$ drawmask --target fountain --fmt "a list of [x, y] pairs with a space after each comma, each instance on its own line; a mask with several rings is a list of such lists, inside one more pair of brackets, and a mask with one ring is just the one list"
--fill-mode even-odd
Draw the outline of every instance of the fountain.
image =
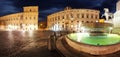
[[95, 55], [101, 55], [113, 53], [120, 50], [119, 46], [120, 46], [119, 42], [120, 44], [120, 36], [116, 34], [113, 34], [111, 33], [112, 29], [112, 24], [110, 23], [101, 23], [97, 22], [99, 23], [95, 23], [83, 24], [83, 25], [87, 30], [86, 32], [76, 33], [74, 33], [68, 34], [66, 38], [65, 39], [68, 44], [68, 45], [77, 50], [80, 51], [88, 53]]

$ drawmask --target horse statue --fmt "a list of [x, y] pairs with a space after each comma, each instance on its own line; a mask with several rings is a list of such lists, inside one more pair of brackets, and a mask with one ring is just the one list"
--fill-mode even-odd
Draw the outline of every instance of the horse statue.
[[108, 8], [104, 8], [104, 12], [106, 12], [101, 16], [103, 17], [104, 15], [107, 21], [108, 21], [108, 20], [113, 18], [114, 14], [113, 16], [113, 13], [110, 13]]

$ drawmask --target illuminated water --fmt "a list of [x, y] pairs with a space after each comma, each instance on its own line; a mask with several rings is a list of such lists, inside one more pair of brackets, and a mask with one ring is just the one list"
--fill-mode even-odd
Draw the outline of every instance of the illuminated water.
[[109, 45], [116, 44], [120, 42], [120, 36], [116, 34], [108, 34], [105, 36], [90, 36], [89, 33], [73, 33], [66, 36], [69, 36], [67, 37], [75, 41], [86, 44], [95, 45]]

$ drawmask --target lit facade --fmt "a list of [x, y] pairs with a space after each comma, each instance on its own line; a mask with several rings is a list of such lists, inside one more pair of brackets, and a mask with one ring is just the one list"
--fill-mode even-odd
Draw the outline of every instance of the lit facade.
[[116, 10], [117, 8], [117, 11], [115, 12], [113, 21], [114, 27], [120, 27], [120, 0], [117, 2]]
[[67, 8], [63, 11], [62, 11], [52, 14], [47, 17], [47, 27], [48, 29], [57, 31], [62, 30], [76, 31], [80, 31], [82, 29], [81, 25], [84, 23], [93, 23], [99, 20], [99, 13], [101, 13], [97, 10], [87, 9], [75, 9]]
[[0, 17], [0, 29], [4, 29], [13, 30], [37, 30], [38, 28], [38, 6], [27, 6], [29, 7], [24, 7], [24, 11], [20, 13], [17, 13], [4, 16]]

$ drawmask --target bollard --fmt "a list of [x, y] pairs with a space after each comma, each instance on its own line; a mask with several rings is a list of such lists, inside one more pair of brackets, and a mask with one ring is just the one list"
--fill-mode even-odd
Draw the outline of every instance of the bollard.
[[48, 50], [53, 51], [56, 49], [56, 37], [53, 35], [51, 35], [48, 40]]

